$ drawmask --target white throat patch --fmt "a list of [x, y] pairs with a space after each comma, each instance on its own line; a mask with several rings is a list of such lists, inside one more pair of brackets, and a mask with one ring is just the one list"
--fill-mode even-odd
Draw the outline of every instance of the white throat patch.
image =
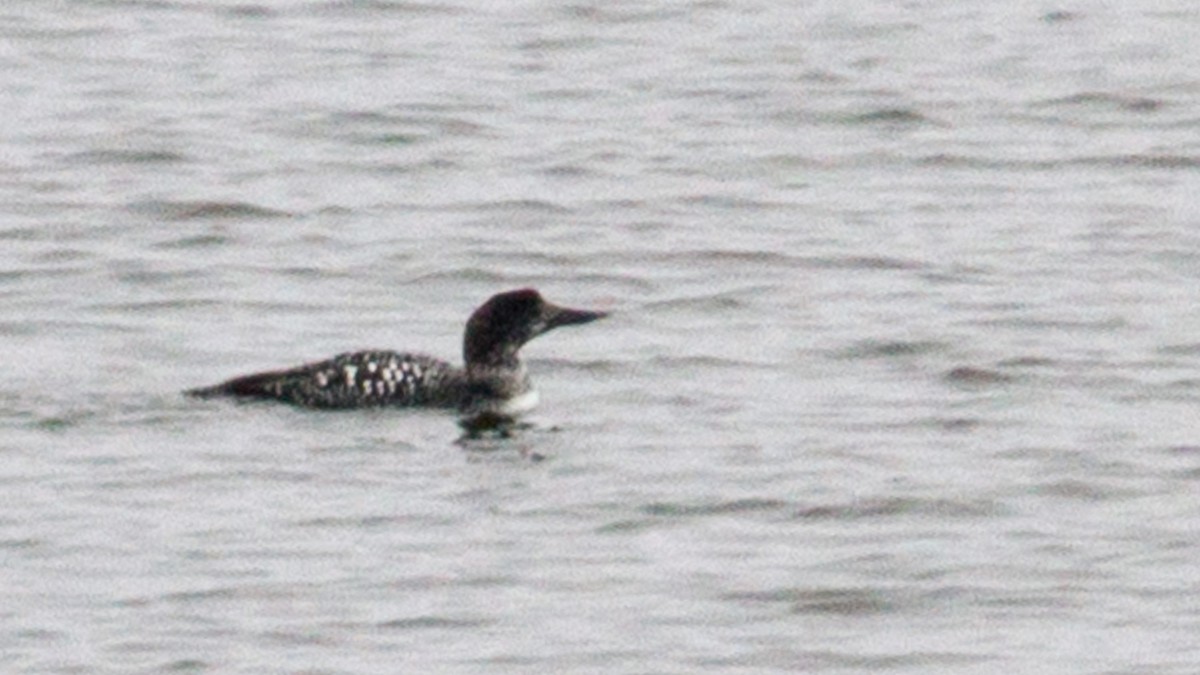
[[499, 412], [506, 415], [518, 415], [530, 411], [538, 405], [540, 398], [537, 389], [530, 389], [530, 390], [512, 398], [505, 400], [500, 407]]

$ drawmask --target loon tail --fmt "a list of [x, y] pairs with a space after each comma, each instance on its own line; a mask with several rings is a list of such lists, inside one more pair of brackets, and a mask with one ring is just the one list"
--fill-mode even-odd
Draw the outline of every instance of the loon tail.
[[270, 395], [273, 387], [277, 388], [283, 373], [272, 371], [235, 378], [215, 385], [186, 390], [182, 393], [188, 396], [205, 399], [224, 396], [261, 397]]

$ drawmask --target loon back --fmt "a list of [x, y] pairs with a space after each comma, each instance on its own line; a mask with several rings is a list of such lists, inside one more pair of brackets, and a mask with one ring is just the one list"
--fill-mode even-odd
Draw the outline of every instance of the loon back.
[[203, 398], [222, 396], [277, 400], [305, 407], [333, 409], [388, 406], [458, 407], [466, 394], [466, 377], [464, 371], [446, 362], [426, 355], [401, 353], [390, 351], [364, 351], [342, 354], [330, 359], [283, 370], [263, 372], [235, 378], [214, 386], [190, 390], [186, 394]]
[[601, 312], [563, 308], [548, 303], [532, 288], [497, 294], [476, 310], [467, 322], [463, 347], [465, 369], [427, 355], [386, 351], [365, 351], [341, 354], [333, 358], [292, 368], [238, 377], [213, 386], [190, 390], [185, 394], [205, 398], [224, 396], [275, 400], [311, 408], [336, 409], [388, 406], [416, 406], [457, 408], [465, 413], [520, 414], [537, 404], [537, 394], [517, 353], [526, 342], [556, 327], [589, 322], [607, 315]]

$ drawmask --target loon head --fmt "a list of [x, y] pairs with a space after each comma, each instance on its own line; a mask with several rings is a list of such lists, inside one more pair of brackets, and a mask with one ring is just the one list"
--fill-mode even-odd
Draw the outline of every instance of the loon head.
[[561, 307], [545, 301], [536, 290], [528, 288], [501, 293], [493, 296], [473, 313], [467, 323], [464, 339], [464, 360], [468, 368], [519, 367], [518, 350], [531, 339], [560, 326], [587, 323], [606, 316], [604, 312], [583, 310]]

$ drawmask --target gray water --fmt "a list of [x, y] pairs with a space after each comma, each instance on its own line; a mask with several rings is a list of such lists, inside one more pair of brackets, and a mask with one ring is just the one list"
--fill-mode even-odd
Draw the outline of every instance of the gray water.
[[[232, 2], [11, 1], [0, 12], [0, 673], [771, 673], [1200, 673], [1200, 302], [1200, 217], [1200, 10], [1188, 2], [724, 2]], [[361, 348], [413, 349], [457, 360], [464, 318], [493, 292], [532, 285], [558, 303], [613, 311], [605, 321], [552, 333], [524, 351], [543, 398], [530, 429], [511, 438], [463, 442], [452, 415], [398, 410], [331, 413], [184, 399], [179, 390]]]

